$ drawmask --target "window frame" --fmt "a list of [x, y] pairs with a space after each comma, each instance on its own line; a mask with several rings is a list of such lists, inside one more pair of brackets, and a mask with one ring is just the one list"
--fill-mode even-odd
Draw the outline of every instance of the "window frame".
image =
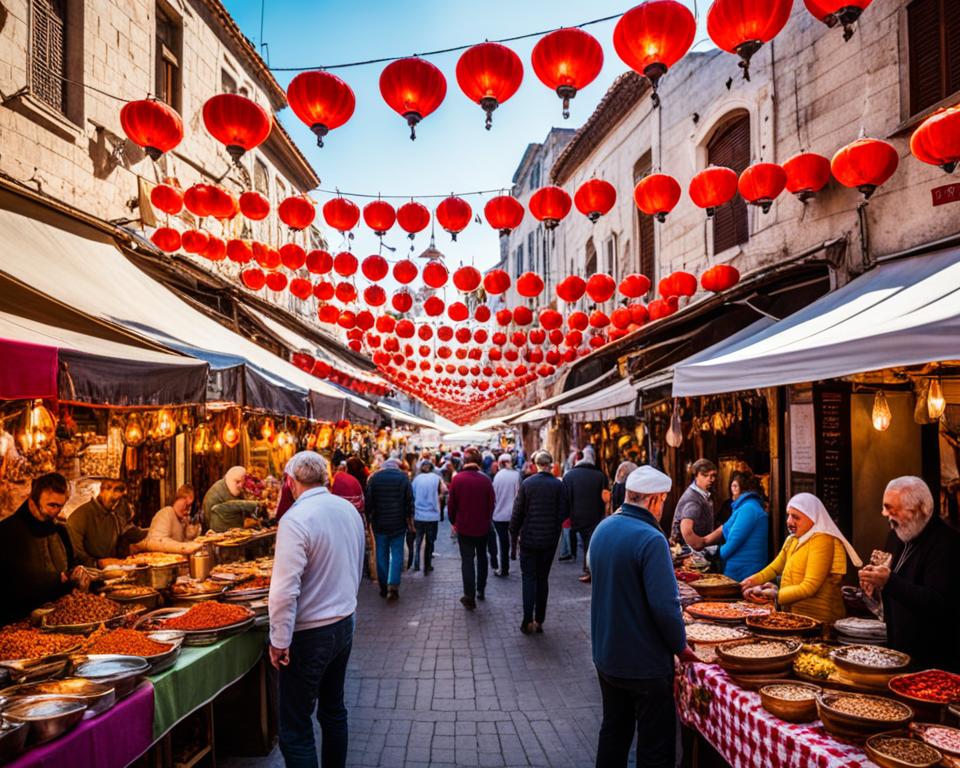
[[[713, 256], [736, 249], [740, 249], [751, 240], [751, 227], [749, 207], [738, 192], [731, 200], [718, 208], [710, 221], [709, 231], [710, 235], [710, 248]], [[745, 157], [746, 162], [743, 168], [733, 168], [734, 172], [740, 173], [752, 163], [754, 140], [753, 132], [754, 128], [753, 116], [750, 110], [741, 108], [734, 108], [727, 111], [716, 120], [703, 142], [705, 153], [705, 167], [718, 163], [711, 153], [720, 138], [732, 130], [736, 124], [746, 121], [746, 134], [748, 143]], [[741, 219], [733, 222], [733, 226], [738, 229], [738, 224], [742, 222], [744, 235], [742, 240], [727, 244], [721, 242], [722, 247], [717, 246], [717, 231], [721, 213], [730, 210], [738, 211]], [[733, 167], [727, 162], [726, 167]]]
[[[182, 65], [183, 30], [182, 18], [168, 4], [158, 1], [155, 7], [156, 18], [155, 23], [155, 96], [180, 113], [182, 106], [182, 92], [183, 88]], [[161, 33], [162, 26], [169, 29], [171, 40], [165, 40], [167, 36]]]
[[912, 86], [914, 76], [909, 15], [910, 7], [920, 0], [912, 0], [901, 7], [900, 32], [902, 57], [901, 70], [901, 117], [903, 121], [894, 132], [894, 136], [917, 125], [930, 115], [942, 108], [953, 105], [960, 97], [960, 82], [957, 89], [949, 93], [945, 93], [949, 79], [948, 64], [946, 54], [946, 18], [945, 13], [948, 7], [948, 0], [938, 0], [940, 15], [939, 38], [942, 86], [945, 94], [937, 101], [919, 110], [914, 110]]
[[[28, 0], [27, 9], [26, 52], [25, 61], [26, 89], [10, 106], [24, 113], [31, 119], [70, 141], [77, 141], [83, 134], [85, 99], [83, 84], [86, 75], [83, 70], [84, 56], [84, 18], [85, 12], [83, 0]], [[35, 37], [38, 21], [37, 5], [41, 2], [55, 14], [55, 5], [62, 9], [61, 24], [62, 41], [60, 74], [61, 82], [61, 97], [59, 106], [55, 105], [40, 95], [35, 70]]]

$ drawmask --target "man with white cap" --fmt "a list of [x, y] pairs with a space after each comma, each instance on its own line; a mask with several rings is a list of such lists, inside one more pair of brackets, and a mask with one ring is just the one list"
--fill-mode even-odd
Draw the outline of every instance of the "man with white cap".
[[[508, 453], [503, 453], [498, 458], [499, 468], [493, 478], [493, 486], [495, 497], [495, 503], [493, 515], [493, 522], [495, 539], [491, 544], [491, 560], [495, 563], [499, 563], [499, 568], [494, 567], [495, 576], [505, 577], [509, 575], [510, 547], [509, 526], [515, 502], [522, 479], [519, 471], [513, 468], [513, 457]], [[497, 551], [499, 543], [499, 554]]]
[[625, 500], [620, 512], [605, 519], [597, 527], [591, 539], [589, 554], [592, 576], [591, 631], [594, 663], [597, 669], [602, 696], [603, 710], [596, 764], [605, 768], [626, 766], [635, 731], [638, 737], [636, 763], [645, 766], [674, 766], [676, 717], [673, 691], [674, 655], [686, 652], [686, 639], [678, 588], [667, 540], [659, 526], [665, 500], [673, 483], [667, 475], [649, 466], [640, 466], [627, 477]]
[[321, 760], [324, 767], [346, 765], [348, 738], [348, 721], [344, 698], [344, 680], [352, 643], [358, 589], [361, 580], [365, 541], [363, 523], [353, 504], [328, 492], [329, 473], [326, 461], [317, 453], [305, 451], [296, 454], [286, 463], [285, 472], [290, 478], [295, 502], [279, 522], [269, 598], [270, 641], [269, 655], [272, 665], [279, 670], [279, 737], [281, 751], [288, 766], [317, 766], [317, 754], [311, 717], [315, 708], [322, 735]]

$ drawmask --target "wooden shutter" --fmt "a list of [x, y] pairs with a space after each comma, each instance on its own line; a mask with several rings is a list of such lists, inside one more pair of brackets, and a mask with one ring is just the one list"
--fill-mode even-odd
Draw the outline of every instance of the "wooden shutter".
[[[654, 224], [654, 217], [647, 215], [636, 209], [638, 225], [638, 265], [640, 273], [649, 278], [652, 283], [656, 283], [656, 262]], [[652, 171], [652, 160], [649, 152], [634, 166], [634, 185]]]
[[[718, 131], [708, 144], [708, 162], [712, 165], [728, 167], [740, 174], [750, 165], [750, 124], [748, 115], [743, 115], [732, 120]], [[719, 253], [731, 247], [745, 242], [749, 239], [747, 206], [743, 198], [736, 194], [733, 200], [717, 209], [713, 218], [714, 236], [714, 254]]]
[[909, 75], [910, 85], [910, 114], [918, 114], [960, 90], [960, 4], [953, 0], [914, 0], [907, 6]]
[[60, 112], [64, 112], [64, 83], [62, 77], [64, 73], [64, 28], [63, 17], [59, 5], [49, 0], [34, 0], [32, 4], [31, 75], [31, 90], [40, 100]]
[[946, 79], [947, 85], [944, 98], [960, 90], [960, 4], [954, 0], [941, 0], [943, 4], [945, 54], [944, 58], [946, 66]]

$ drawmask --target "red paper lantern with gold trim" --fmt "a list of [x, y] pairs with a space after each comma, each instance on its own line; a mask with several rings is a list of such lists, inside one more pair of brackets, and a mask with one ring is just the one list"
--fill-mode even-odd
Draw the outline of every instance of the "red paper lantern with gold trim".
[[465, 229], [472, 217], [472, 208], [465, 200], [456, 196], [451, 196], [444, 199], [437, 207], [435, 213], [438, 222], [442, 228], [451, 234], [453, 240], [457, 240], [457, 234]]
[[740, 64], [745, 79], [750, 80], [749, 71], [750, 59], [764, 44], [771, 41], [785, 26], [791, 14], [793, 0], [714, 0], [707, 14], [707, 31], [709, 36], [720, 49], [741, 56]]
[[416, 139], [415, 127], [419, 122], [438, 108], [446, 96], [446, 81], [441, 71], [433, 64], [419, 57], [410, 57], [393, 61], [385, 67], [380, 76], [379, 83], [381, 94], [387, 104], [405, 119], [410, 128], [410, 140]]
[[774, 201], [781, 193], [785, 187], [787, 179], [786, 173], [780, 165], [773, 163], [757, 163], [746, 168], [739, 177], [738, 188], [742, 197], [750, 204], [760, 207], [764, 214], [768, 213]]
[[302, 122], [306, 124], [317, 137], [317, 146], [324, 147], [323, 139], [329, 132], [345, 124], [353, 114], [355, 109], [355, 97], [353, 91], [341, 78], [327, 71], [307, 71], [300, 73], [293, 78], [287, 88], [287, 100], [292, 110]]
[[602, 216], [609, 212], [616, 203], [616, 190], [612, 184], [602, 179], [590, 179], [582, 184], [577, 190], [574, 196], [574, 203], [578, 210], [594, 223]]
[[509, 195], [500, 195], [489, 200], [484, 207], [484, 215], [490, 226], [499, 231], [501, 237], [507, 236], [520, 225], [525, 213], [523, 205], [515, 198]]
[[840, 149], [834, 156], [831, 162], [831, 169], [834, 176], [844, 186], [858, 189], [865, 199], [869, 199], [878, 187], [887, 181], [897, 169], [899, 162], [899, 155], [895, 147], [886, 141], [869, 138], [861, 138]]
[[562, 99], [564, 120], [569, 118], [570, 100], [574, 98], [579, 90], [590, 84], [600, 73], [603, 63], [603, 50], [596, 38], [579, 28], [562, 28], [543, 36], [534, 47], [531, 58], [533, 68], [539, 79]]
[[829, 181], [831, 176], [829, 159], [816, 153], [800, 153], [790, 158], [782, 165], [786, 175], [786, 189], [793, 194], [802, 202], [806, 202], [824, 188]]
[[165, 103], [152, 99], [127, 102], [121, 109], [120, 114], [121, 127], [128, 138], [135, 144], [141, 147], [153, 161], [157, 161], [162, 154], [176, 147], [183, 138], [183, 125], [179, 114]]
[[634, 201], [638, 208], [645, 214], [654, 216], [662, 223], [666, 220], [666, 216], [673, 210], [681, 196], [681, 187], [674, 177], [666, 174], [654, 173], [643, 178], [636, 186], [634, 192]]
[[202, 114], [205, 127], [212, 137], [224, 145], [235, 162], [247, 151], [254, 149], [266, 140], [272, 130], [272, 120], [263, 108], [251, 100], [238, 94], [225, 93], [214, 96], [207, 100], [203, 107]]
[[326, 223], [334, 229], [343, 233], [350, 230], [358, 223], [360, 216], [360, 208], [350, 200], [342, 197], [335, 197], [323, 204], [322, 212]]
[[456, 65], [456, 78], [461, 89], [470, 100], [480, 105], [486, 115], [485, 127], [488, 131], [492, 125], [492, 112], [502, 103], [514, 95], [522, 82], [523, 74], [522, 62], [516, 53], [502, 44], [491, 42], [485, 42], [468, 48], [461, 56]]

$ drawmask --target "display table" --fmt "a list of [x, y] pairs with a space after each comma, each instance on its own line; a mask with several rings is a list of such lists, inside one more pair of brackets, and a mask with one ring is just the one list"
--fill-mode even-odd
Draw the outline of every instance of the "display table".
[[121, 768], [130, 764], [146, 752], [154, 741], [152, 728], [154, 721], [154, 692], [150, 682], [144, 681], [133, 693], [99, 716], [85, 720], [67, 734], [56, 740], [30, 749], [11, 764], [8, 768], [61, 768], [66, 765], [72, 768]]
[[836, 740], [818, 721], [808, 724], [795, 724], [784, 722], [761, 707], [759, 694], [745, 690], [736, 685], [719, 665], [694, 663], [680, 665], [676, 678], [676, 694], [679, 716], [683, 723], [701, 734], [733, 768], [777, 768], [818, 766], [822, 768], [875, 768], [861, 747]]
[[154, 716], [151, 742], [159, 739], [186, 716], [213, 700], [222, 691], [247, 673], [259, 660], [266, 646], [266, 635], [264, 631], [252, 630], [209, 646], [193, 648], [184, 647], [175, 666], [169, 670], [151, 678], [154, 689]]

